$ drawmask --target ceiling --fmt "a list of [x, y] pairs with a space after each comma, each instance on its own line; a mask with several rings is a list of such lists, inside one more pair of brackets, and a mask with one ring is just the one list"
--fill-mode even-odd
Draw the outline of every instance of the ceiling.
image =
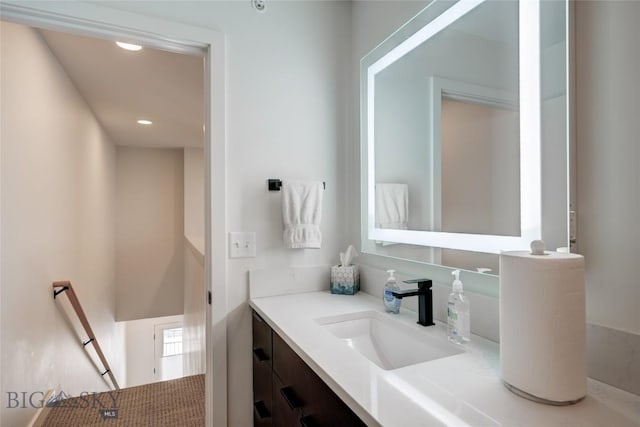
[[[204, 61], [202, 57], [180, 54], [149, 48], [136, 52], [124, 50], [111, 41], [44, 30], [40, 30], [44, 39], [115, 144], [125, 146], [170, 148], [177, 147], [202, 147], [204, 139]], [[153, 121], [152, 125], [139, 125], [137, 119], [147, 119]]]

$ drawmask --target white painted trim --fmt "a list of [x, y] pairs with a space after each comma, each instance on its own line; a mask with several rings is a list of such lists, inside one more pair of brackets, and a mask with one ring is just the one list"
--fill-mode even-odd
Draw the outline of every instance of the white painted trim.
[[[225, 41], [223, 33], [204, 28], [186, 25], [85, 2], [30, 2], [4, 1], [0, 3], [0, 19], [8, 21], [75, 34], [110, 39], [118, 39], [181, 53], [204, 55], [206, 63], [205, 82], [206, 117], [205, 128], [205, 271], [206, 289], [214, 294], [213, 303], [207, 311], [206, 334], [207, 338], [206, 395], [206, 426], [227, 426], [227, 327], [226, 322], [227, 312], [226, 217], [227, 174]], [[213, 246], [212, 242], [221, 242]]]
[[[157, 33], [152, 30], [146, 31], [142, 28], [128, 27], [120, 23], [108, 22], [112, 19], [99, 20], [91, 17], [93, 10], [108, 10], [107, 15], [129, 15], [132, 19], [124, 21], [135, 21], [136, 17], [147, 17], [84, 3], [65, 4], [43, 4], [38, 2], [22, 3], [3, 1], [0, 8], [4, 20], [39, 28], [113, 40], [133, 41], [143, 46], [161, 49], [183, 54], [202, 55], [208, 47], [208, 43], [200, 41], [182, 41], [174, 35], [169, 35], [168, 31], [162, 34]], [[152, 17], [150, 21], [161, 21]]]
[[161, 360], [163, 351], [164, 341], [164, 329], [183, 328], [183, 320], [179, 320], [181, 321], [154, 324], [154, 378], [157, 382], [162, 380], [162, 365]]
[[432, 93], [432, 104], [441, 109], [442, 99], [443, 97], [463, 102], [513, 110], [518, 107], [516, 94], [507, 90], [478, 85], [471, 83], [448, 79], [436, 76], [431, 76], [431, 87], [434, 89]]

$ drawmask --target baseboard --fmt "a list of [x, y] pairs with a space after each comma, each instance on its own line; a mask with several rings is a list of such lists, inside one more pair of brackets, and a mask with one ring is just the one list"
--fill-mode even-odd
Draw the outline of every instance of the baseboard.
[[592, 378], [629, 392], [640, 395], [640, 335], [603, 326], [587, 323], [587, 360], [588, 376]]

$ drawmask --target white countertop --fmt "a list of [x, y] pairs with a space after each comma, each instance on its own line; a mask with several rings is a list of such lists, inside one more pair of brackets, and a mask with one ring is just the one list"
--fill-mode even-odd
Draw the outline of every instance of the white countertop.
[[446, 341], [446, 330], [443, 324], [425, 328], [416, 324], [416, 313], [403, 309], [399, 315], [384, 313], [381, 300], [362, 293], [353, 296], [333, 295], [326, 291], [251, 298], [250, 304], [265, 320], [328, 385], [369, 425], [408, 427], [415, 426], [560, 426], [571, 427], [600, 426], [605, 427], [640, 426], [640, 397], [590, 379], [587, 397], [576, 405], [557, 407], [535, 403], [515, 395], [504, 387], [499, 377], [499, 345], [475, 335], [461, 354], [391, 370], [384, 370], [322, 328], [315, 319], [364, 311], [376, 311], [421, 332]]

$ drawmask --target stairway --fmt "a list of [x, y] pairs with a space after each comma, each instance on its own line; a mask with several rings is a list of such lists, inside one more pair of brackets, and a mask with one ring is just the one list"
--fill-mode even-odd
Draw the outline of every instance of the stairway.
[[204, 427], [205, 415], [204, 399], [205, 395], [204, 375], [195, 375], [182, 378], [85, 396], [71, 398], [55, 402], [47, 408], [46, 417], [38, 426], [49, 427], [108, 426], [197, 427]]

